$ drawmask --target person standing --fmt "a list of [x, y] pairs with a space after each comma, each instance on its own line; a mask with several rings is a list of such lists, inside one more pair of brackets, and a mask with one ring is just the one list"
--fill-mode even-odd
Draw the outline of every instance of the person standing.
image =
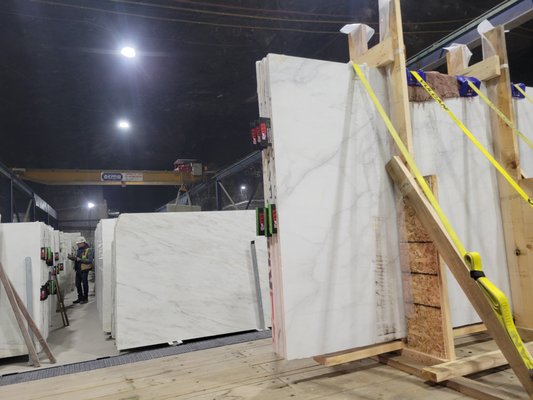
[[77, 247], [78, 247], [76, 255], [69, 255], [68, 258], [75, 262], [74, 268], [76, 273], [76, 286], [78, 294], [78, 299], [72, 303], [86, 304], [88, 301], [88, 277], [89, 271], [93, 268], [94, 260], [94, 254], [93, 250], [86, 241], [84, 237], [79, 237], [76, 243]]

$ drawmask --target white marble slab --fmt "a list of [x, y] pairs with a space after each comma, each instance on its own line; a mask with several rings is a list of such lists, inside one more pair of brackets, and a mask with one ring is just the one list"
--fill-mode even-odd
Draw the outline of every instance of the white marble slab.
[[[513, 99], [516, 123], [518, 128], [529, 140], [533, 141], [533, 104], [526, 99]], [[527, 178], [533, 178], [533, 151], [522, 139], [518, 138], [521, 167]], [[533, 97], [533, 87], [526, 87], [526, 93], [529, 97]]]
[[[279, 265], [273, 268], [274, 299], [282, 303], [274, 307], [283, 314], [274, 317], [274, 340], [285, 342], [276, 350], [289, 359], [300, 358], [388, 341], [405, 336], [393, 186], [384, 168], [391, 157], [389, 140], [379, 116], [373, 112], [362, 86], [354, 77], [353, 69], [346, 64], [304, 59], [270, 54], [261, 70], [267, 75], [260, 77], [259, 94], [262, 116], [271, 116], [274, 135], [273, 154], [275, 165], [272, 169], [276, 183], [276, 202], [279, 219], [279, 233], [270, 243], [272, 260], [280, 256]], [[381, 99], [386, 103], [387, 97], [384, 82], [378, 71], [365, 69]]]
[[250, 241], [256, 240], [261, 278], [265, 320], [269, 320], [266, 242], [255, 237], [255, 211], [225, 211], [218, 212], [163, 213], [145, 214], [124, 214], [119, 217], [115, 230], [115, 259], [114, 266], [116, 275], [114, 329], [116, 344], [119, 350], [253, 329], [258, 328], [258, 316], [251, 260]]
[[94, 246], [95, 258], [95, 279], [97, 307], [99, 314], [101, 324], [104, 332], [111, 332], [112, 306], [111, 292], [112, 246], [114, 238], [114, 230], [117, 219], [104, 219], [99, 222], [95, 231], [95, 242]]
[[[40, 258], [40, 247], [52, 245], [52, 229], [39, 222], [32, 223], [16, 223], [0, 224], [0, 259], [14, 287], [25, 303], [43, 336], [47, 339], [50, 316], [50, 300], [41, 302], [39, 298], [39, 289], [48, 279], [48, 269], [46, 265]], [[0, 358], [29, 354], [8, 300], [3, 285], [0, 285]], [[31, 275], [32, 287], [30, 294], [27, 290], [27, 281], [25, 261], [25, 257], [30, 257], [32, 264]], [[40, 351], [40, 345], [36, 342], [36, 349]], [[33, 301], [28, 302], [29, 295]]]
[[[468, 251], [475, 251], [481, 254], [486, 275], [502, 290], [509, 296], [510, 292], [498, 191], [496, 171], [486, 159], [463, 134], [455, 124], [440, 108], [435, 102], [411, 104], [413, 131], [414, 153], [417, 164], [424, 175], [437, 174], [439, 203]], [[467, 99], [463, 98], [445, 100], [448, 106], [486, 148], [492, 153], [492, 142], [488, 110], [482, 100], [476, 97]], [[452, 324], [455, 327], [478, 322], [479, 318], [456, 281], [448, 270], [449, 299]]]

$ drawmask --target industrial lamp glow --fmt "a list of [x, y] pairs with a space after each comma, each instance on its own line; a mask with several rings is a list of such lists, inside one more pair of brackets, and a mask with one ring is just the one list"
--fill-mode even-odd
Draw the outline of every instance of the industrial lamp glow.
[[87, 208], [90, 209], [94, 208], [95, 206], [95, 204], [91, 202], [88, 202], [87, 204]]
[[126, 46], [121, 49], [121, 53], [124, 57], [128, 58], [132, 58], [136, 57], [136, 50], [132, 47]]
[[131, 126], [128, 120], [122, 119], [117, 122], [117, 127], [122, 130], [129, 130]]

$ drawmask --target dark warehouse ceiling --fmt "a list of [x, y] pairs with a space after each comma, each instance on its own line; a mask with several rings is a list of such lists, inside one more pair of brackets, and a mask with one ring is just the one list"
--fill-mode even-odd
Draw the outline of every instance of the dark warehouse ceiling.
[[[198, 158], [213, 168], [220, 168], [246, 155], [252, 150], [248, 138], [248, 123], [258, 115], [255, 94], [255, 62], [270, 52], [343, 62], [347, 61], [346, 37], [337, 31], [344, 23], [365, 21], [377, 29], [377, 1], [317, 0], [220, 1], [162, 0], [5, 0], [0, 3], [0, 86], [2, 94], [0, 100], [0, 160], [12, 167], [69, 168], [169, 169], [176, 158]], [[498, 1], [472, 0], [467, 2], [455, 1], [402, 1], [404, 29], [408, 57], [496, 5]], [[512, 79], [533, 85], [530, 75], [533, 25], [529, 23], [508, 33]], [[140, 54], [136, 59], [126, 59], [117, 54], [117, 48], [133, 43]], [[133, 125], [130, 133], [119, 132], [115, 125], [119, 117], [127, 117]]]

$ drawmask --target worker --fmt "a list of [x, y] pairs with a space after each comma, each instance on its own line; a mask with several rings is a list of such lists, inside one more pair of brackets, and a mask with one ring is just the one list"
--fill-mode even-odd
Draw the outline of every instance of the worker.
[[92, 249], [87, 242], [84, 237], [79, 237], [76, 242], [77, 248], [78, 246], [76, 255], [69, 255], [68, 258], [75, 262], [74, 267], [76, 274], [76, 286], [78, 294], [78, 299], [72, 303], [79, 304], [86, 304], [88, 301], [88, 275], [90, 270], [93, 269], [94, 258], [94, 254]]

